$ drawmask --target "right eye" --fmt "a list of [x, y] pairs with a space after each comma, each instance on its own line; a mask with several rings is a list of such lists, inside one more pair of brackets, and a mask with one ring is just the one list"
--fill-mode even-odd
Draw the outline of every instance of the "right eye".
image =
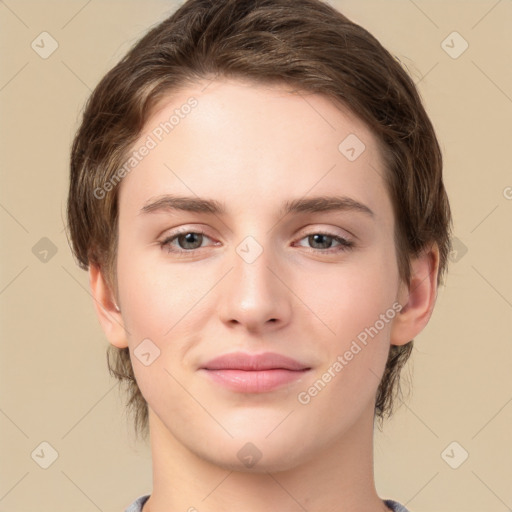
[[[169, 236], [160, 243], [161, 247], [166, 249], [170, 253], [187, 253], [202, 248], [202, 244], [205, 238], [212, 240], [201, 230], [181, 230]], [[177, 244], [173, 243], [177, 241]]]

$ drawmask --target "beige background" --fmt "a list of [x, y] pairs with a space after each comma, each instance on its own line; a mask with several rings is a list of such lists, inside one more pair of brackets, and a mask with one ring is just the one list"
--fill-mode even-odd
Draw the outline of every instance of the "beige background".
[[[2, 244], [0, 250], [1, 363], [0, 372], [0, 511], [79, 512], [120, 511], [138, 496], [151, 491], [151, 467], [148, 447], [134, 439], [114, 380], [108, 376], [105, 353], [107, 343], [96, 319], [88, 289], [87, 274], [75, 265], [63, 230], [68, 179], [68, 150], [83, 104], [98, 80], [150, 26], [166, 17], [178, 4], [168, 1], [37, 1], [0, 0], [0, 145], [0, 224]], [[512, 139], [512, 1], [342, 0], [330, 2], [371, 32], [406, 65], [417, 83], [440, 138], [445, 158], [445, 181], [453, 208], [457, 245], [446, 286], [439, 291], [437, 308], [428, 327], [418, 338], [409, 370], [413, 380], [413, 393], [375, 440], [375, 476], [379, 495], [400, 501], [414, 512], [502, 512], [512, 509], [511, 465], [512, 399], [511, 371], [512, 284], [511, 257], [512, 181], [510, 150]], [[30, 45], [45, 30], [59, 43], [56, 51], [44, 60]], [[58, 452], [58, 459], [47, 469], [42, 469], [30, 455], [45, 441]], [[450, 57], [441, 44], [455, 30], [470, 46], [457, 58]], [[57, 252], [41, 262], [44, 236], [54, 244]], [[446, 42], [452, 55], [462, 49], [463, 40], [453, 35]], [[457, 469], [451, 468], [462, 460], [463, 450], [470, 455]], [[447, 449], [454, 440], [461, 445]]]

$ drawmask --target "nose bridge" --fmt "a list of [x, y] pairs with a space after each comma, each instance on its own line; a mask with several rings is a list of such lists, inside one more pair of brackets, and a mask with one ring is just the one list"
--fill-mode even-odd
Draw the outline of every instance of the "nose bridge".
[[234, 259], [234, 272], [236, 281], [234, 284], [239, 287], [241, 294], [245, 301], [250, 300], [256, 294], [266, 294], [270, 292], [269, 287], [273, 287], [270, 281], [273, 276], [268, 267], [269, 267], [272, 259], [271, 250], [267, 242], [264, 247], [252, 236], [248, 236], [236, 247]]
[[236, 246], [231, 258], [230, 265], [233, 269], [229, 274], [222, 291], [220, 311], [223, 321], [232, 324], [243, 324], [247, 328], [252, 330], [262, 328], [267, 325], [282, 325], [288, 321], [291, 310], [287, 289], [276, 276], [276, 268], [279, 268], [278, 255], [273, 252], [272, 245], [266, 237], [267, 242], [260, 243], [254, 236], [247, 236]]

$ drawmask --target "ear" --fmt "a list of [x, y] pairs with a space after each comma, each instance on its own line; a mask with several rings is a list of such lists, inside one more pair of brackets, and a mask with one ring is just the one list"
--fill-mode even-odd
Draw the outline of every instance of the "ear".
[[115, 298], [99, 266], [92, 264], [89, 267], [89, 283], [94, 300], [94, 305], [100, 324], [110, 343], [119, 348], [123, 348], [128, 347], [126, 332], [121, 312], [116, 306]]
[[403, 307], [394, 319], [391, 331], [391, 345], [403, 345], [414, 339], [424, 328], [427, 324], [433, 311], [437, 296], [437, 280], [439, 268], [439, 246], [435, 243], [411, 261], [411, 279], [410, 286], [402, 282], [397, 300]]

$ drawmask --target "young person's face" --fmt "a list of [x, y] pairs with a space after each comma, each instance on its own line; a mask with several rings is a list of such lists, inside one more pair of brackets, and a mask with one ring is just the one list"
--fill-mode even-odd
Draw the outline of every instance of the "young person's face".
[[[323, 96], [290, 94], [285, 88], [224, 80], [192, 86], [169, 97], [149, 119], [135, 149], [148, 141], [148, 135], [158, 143], [123, 180], [119, 191], [118, 300], [126, 335], [116, 345], [129, 346], [138, 385], [149, 405], [152, 425], [199, 456], [220, 465], [244, 469], [244, 460], [236, 453], [249, 441], [263, 454], [256, 468], [290, 468], [340, 441], [358, 425], [372, 423], [376, 392], [385, 367], [390, 343], [403, 344], [409, 339], [393, 339], [398, 303], [407, 302], [397, 269], [392, 205], [384, 184], [384, 169], [375, 138], [360, 120], [338, 109]], [[295, 360], [297, 368], [249, 372], [240, 360], [231, 366], [239, 369], [219, 371], [212, 359], [236, 352], [251, 355], [274, 353]], [[189, 211], [178, 209], [142, 209], [167, 194], [217, 202], [225, 212]], [[284, 214], [286, 204], [320, 196], [344, 198], [365, 206], [321, 211], [300, 210]], [[180, 119], [169, 133], [154, 130], [176, 113]], [[195, 108], [181, 108], [192, 95], [197, 101]], [[271, 368], [287, 366], [271, 360]], [[336, 237], [346, 240], [352, 247], [345, 247]], [[183, 235], [163, 244], [179, 232]]]

